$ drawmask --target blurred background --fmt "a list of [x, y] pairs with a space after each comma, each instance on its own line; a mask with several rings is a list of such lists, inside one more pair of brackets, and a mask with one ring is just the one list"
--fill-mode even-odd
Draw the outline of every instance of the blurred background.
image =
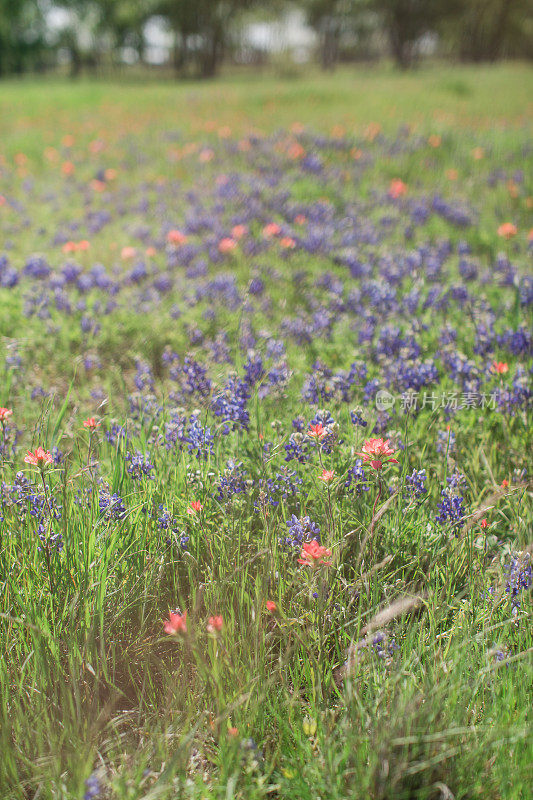
[[400, 70], [412, 69], [427, 61], [493, 62], [502, 59], [533, 59], [533, 0], [103, 0], [0, 0], [0, 78], [31, 73], [62, 76], [127, 77], [153, 77], [170, 79], [213, 78], [222, 70], [240, 72], [268, 70], [284, 78], [297, 77], [314, 64], [330, 72], [342, 63], [371, 63], [391, 60]]

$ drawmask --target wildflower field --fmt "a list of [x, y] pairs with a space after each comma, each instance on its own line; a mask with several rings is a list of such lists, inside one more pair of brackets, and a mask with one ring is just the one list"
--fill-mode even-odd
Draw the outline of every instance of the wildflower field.
[[431, 70], [408, 76], [347, 71], [291, 81], [229, 77], [215, 84], [5, 83], [0, 90], [0, 798], [322, 800], [499, 799], [530, 798], [533, 752], [531, 425], [533, 198], [531, 71], [518, 67]]

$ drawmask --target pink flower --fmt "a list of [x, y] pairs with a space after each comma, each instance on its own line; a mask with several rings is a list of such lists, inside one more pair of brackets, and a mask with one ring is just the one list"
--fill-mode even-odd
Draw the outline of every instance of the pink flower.
[[11, 416], [12, 416], [13, 412], [12, 410], [4, 407], [0, 407], [0, 423], [4, 424], [6, 420]]
[[313, 541], [304, 543], [298, 562], [303, 565], [316, 569], [319, 565], [328, 566], [332, 563], [324, 560], [324, 556], [331, 556], [331, 550], [319, 544], [316, 540], [311, 540]]
[[170, 611], [169, 620], [164, 622], [164, 630], [168, 635], [187, 634], [187, 611], [185, 611], [183, 615], [178, 614]]
[[233, 239], [229, 237], [225, 237], [219, 242], [218, 247], [219, 252], [224, 254], [229, 253], [235, 250], [237, 246], [237, 242]]
[[510, 239], [516, 235], [518, 231], [516, 226], [512, 222], [507, 222], [499, 226], [497, 232], [499, 236], [506, 239]]
[[318, 440], [323, 438], [327, 434], [326, 430], [321, 423], [315, 425], [311, 425], [307, 433], [308, 437], [314, 438]]
[[214, 634], [221, 631], [223, 626], [223, 616], [219, 615], [209, 617], [207, 626], [207, 630], [210, 634]]
[[28, 452], [24, 459], [24, 462], [42, 468], [48, 464], [52, 463], [53, 458], [50, 452], [44, 450], [40, 445], [34, 452], [28, 451]]
[[323, 474], [319, 476], [319, 479], [327, 483], [331, 482], [333, 480], [335, 473], [333, 470], [328, 470], [324, 469], [322, 473]]
[[266, 601], [266, 607], [268, 611], [272, 613], [276, 611], [277, 611], [277, 606], [275, 602], [270, 600]]
[[198, 501], [192, 501], [189, 506], [187, 510], [188, 515], [189, 514], [195, 514], [203, 509], [203, 505]]
[[390, 182], [389, 191], [388, 193], [391, 198], [396, 199], [403, 196], [407, 193], [407, 185], [400, 179], [394, 179]]
[[172, 229], [174, 230], [169, 231], [166, 238], [169, 244], [178, 245], [184, 244], [187, 240], [187, 236], [177, 229]]
[[83, 422], [83, 426], [88, 429], [92, 431], [99, 427], [99, 422], [93, 417], [91, 417], [84, 421]]
[[400, 463], [395, 459], [390, 457], [395, 451], [389, 444], [389, 439], [374, 438], [368, 440], [363, 444], [362, 451], [357, 453], [365, 462], [369, 461], [372, 467], [378, 471], [382, 469], [383, 463], [389, 462], [394, 463]]

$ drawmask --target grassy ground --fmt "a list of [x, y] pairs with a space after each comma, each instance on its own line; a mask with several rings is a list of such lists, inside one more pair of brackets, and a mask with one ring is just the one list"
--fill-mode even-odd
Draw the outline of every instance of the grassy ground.
[[[479, 69], [437, 67], [412, 75], [345, 69], [333, 76], [305, 75], [289, 80], [229, 76], [212, 84], [11, 82], [0, 84], [0, 648], [0, 798], [221, 798], [526, 799], [531, 785], [531, 581], [532, 524], [530, 450], [532, 153], [531, 146], [531, 71], [520, 64]], [[361, 455], [365, 440], [386, 438], [397, 462], [372, 463]], [[40, 445], [52, 461], [41, 468], [23, 460]], [[326, 549], [314, 560], [302, 549], [315, 539]], [[165, 632], [164, 620], [175, 620], [176, 634]]]

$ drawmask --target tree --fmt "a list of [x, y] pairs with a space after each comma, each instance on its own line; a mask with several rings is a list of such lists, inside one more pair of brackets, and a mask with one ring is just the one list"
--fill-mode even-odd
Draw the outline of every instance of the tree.
[[0, 76], [12, 73], [21, 73], [35, 67], [43, 58], [47, 50], [45, 35], [45, 23], [41, 8], [35, 0], [0, 0]]
[[207, 78], [215, 75], [222, 60], [230, 30], [239, 12], [251, 7], [257, 0], [161, 0], [155, 12], [166, 17], [176, 37], [175, 65], [180, 72], [192, 62], [197, 75]]
[[427, 33], [434, 32], [442, 21], [456, 15], [462, 4], [460, 0], [373, 0], [373, 5], [382, 15], [384, 25], [387, 31], [392, 52], [398, 66], [402, 69], [410, 68], [414, 63], [417, 55], [417, 46], [422, 36]]

